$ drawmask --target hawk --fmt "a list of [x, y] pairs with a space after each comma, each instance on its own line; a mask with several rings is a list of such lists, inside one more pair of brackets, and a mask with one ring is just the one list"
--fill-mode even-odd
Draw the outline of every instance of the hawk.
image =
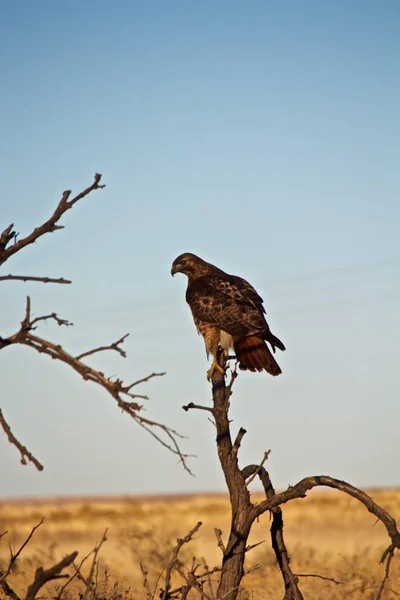
[[230, 349], [234, 349], [240, 370], [265, 371], [274, 376], [280, 375], [281, 370], [266, 342], [270, 343], [273, 353], [278, 347], [283, 352], [286, 346], [271, 332], [266, 320], [263, 300], [252, 286], [243, 278], [229, 274], [191, 253], [184, 253], [177, 257], [172, 264], [171, 274], [184, 273], [189, 278], [186, 293], [186, 300], [190, 307], [197, 330], [204, 338], [207, 356], [212, 355], [212, 364], [206, 375], [209, 380], [215, 371], [225, 372], [218, 362], [218, 346], [222, 349], [227, 356]]

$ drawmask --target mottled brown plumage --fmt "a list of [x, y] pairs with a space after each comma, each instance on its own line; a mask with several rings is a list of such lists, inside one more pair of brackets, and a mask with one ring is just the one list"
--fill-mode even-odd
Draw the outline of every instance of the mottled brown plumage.
[[270, 344], [274, 353], [276, 348], [285, 351], [285, 346], [270, 330], [266, 320], [263, 300], [252, 286], [244, 279], [226, 273], [217, 267], [190, 253], [186, 253], [177, 257], [173, 263], [171, 271], [173, 275], [181, 271], [188, 276], [188, 285], [186, 293], [186, 299], [191, 309], [198, 332], [204, 337], [207, 355], [212, 354], [214, 363], [208, 373], [209, 378], [218, 366], [216, 359], [219, 344], [226, 353], [232, 347], [235, 351], [240, 369], [254, 371], [265, 370], [273, 376], [280, 374], [281, 370], [266, 343]]

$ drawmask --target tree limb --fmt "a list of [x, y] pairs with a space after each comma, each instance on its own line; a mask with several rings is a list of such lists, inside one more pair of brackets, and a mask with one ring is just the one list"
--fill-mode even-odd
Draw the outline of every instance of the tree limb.
[[64, 227], [56, 224], [65, 212], [72, 208], [74, 204], [95, 190], [104, 188], [106, 186], [100, 184], [101, 174], [96, 173], [92, 184], [70, 200], [71, 190], [64, 191], [60, 200], [56, 208], [50, 218], [41, 225], [37, 227], [27, 236], [17, 241], [12, 246], [6, 247], [11, 240], [16, 238], [16, 234], [13, 230], [13, 224], [9, 225], [0, 236], [0, 265], [4, 263], [14, 254], [30, 244], [34, 243], [37, 239], [46, 233], [53, 232]]
[[21, 464], [27, 465], [27, 460], [34, 464], [38, 471], [43, 471], [43, 466], [35, 457], [15, 436], [12, 432], [11, 428], [4, 416], [1, 407], [0, 409], [0, 424], [10, 443], [16, 447], [19, 451], [21, 456]]
[[88, 577], [87, 578], [87, 582], [85, 590], [81, 597], [82, 600], [86, 600], [87, 597], [93, 586], [93, 579], [97, 558], [99, 552], [101, 547], [106, 540], [107, 542], [107, 534], [108, 528], [104, 532], [102, 537], [99, 543], [95, 547], [93, 551], [93, 558]]
[[5, 572], [0, 572], [0, 583], [5, 581], [11, 572], [13, 566], [16, 562], [23, 551], [32, 538], [37, 529], [44, 523], [44, 517], [38, 524], [34, 526], [25, 540], [19, 548], [15, 553], [10, 549], [10, 558], [8, 566]]
[[0, 588], [3, 590], [4, 594], [12, 600], [20, 600], [20, 598], [15, 591], [11, 588], [7, 582], [8, 581], [0, 581]]
[[395, 548], [393, 544], [386, 549], [381, 558], [380, 563], [382, 564], [386, 559], [385, 572], [383, 578], [376, 597], [376, 600], [380, 600], [382, 597], [385, 588], [385, 584], [389, 577], [390, 573], [390, 567], [391, 563], [394, 553]]
[[170, 598], [171, 580], [172, 570], [175, 568], [179, 553], [183, 545], [189, 543], [192, 539], [194, 534], [199, 530], [202, 525], [202, 522], [198, 522], [189, 532], [186, 536], [177, 539], [177, 543], [173, 551], [171, 559], [166, 568], [165, 579], [165, 589], [160, 590], [160, 596], [161, 600], [167, 600]]
[[[74, 370], [86, 381], [90, 381], [102, 387], [108, 394], [112, 396], [121, 410], [126, 413], [165, 447], [173, 453], [177, 455], [184, 468], [191, 474], [186, 461], [189, 455], [182, 453], [177, 440], [183, 437], [173, 429], [164, 424], [145, 418], [138, 413], [144, 408], [134, 400], [147, 400], [148, 396], [134, 393], [133, 388], [153, 378], [163, 376], [164, 372], [151, 374], [132, 383], [126, 384], [120, 378], [114, 379], [105, 376], [102, 372], [87, 365], [83, 360], [93, 354], [109, 350], [117, 351], [123, 358], [127, 355], [120, 346], [128, 335], [123, 336], [116, 342], [87, 351], [77, 356], [73, 356], [60, 345], [33, 334], [32, 332], [40, 322], [50, 319], [56, 322], [60, 326], [72, 326], [70, 322], [59, 317], [54, 313], [47, 315], [32, 318], [30, 297], [28, 295], [26, 305], [25, 315], [17, 332], [7, 338], [0, 338], [0, 350], [14, 344], [20, 344], [66, 364]], [[18, 442], [3, 418], [0, 422], [9, 439], [20, 451], [23, 458], [27, 457], [39, 470], [43, 468], [27, 449]], [[153, 430], [158, 428], [167, 438], [167, 442]]]
[[66, 575], [61, 575], [61, 572], [73, 562], [79, 553], [75, 551], [65, 557], [58, 563], [47, 569], [40, 567], [36, 570], [35, 577], [33, 583], [29, 585], [25, 596], [25, 600], [34, 600], [40, 589], [48, 582], [52, 580], [69, 577]]
[[[281, 507], [277, 506], [271, 509], [272, 517], [272, 522], [270, 530], [272, 547], [274, 551], [282, 576], [285, 590], [284, 600], [304, 600], [301, 592], [298, 586], [298, 579], [293, 573], [290, 566], [290, 560], [284, 539], [283, 530], [283, 519]], [[266, 497], [271, 500], [275, 495], [275, 491], [270, 479], [269, 475], [262, 463], [268, 458], [270, 450], [264, 454], [264, 457], [260, 465], [249, 465], [242, 470], [243, 476], [247, 482], [247, 486], [253, 476], [258, 475], [263, 486]]]
[[71, 281], [63, 278], [40, 277], [32, 276], [21, 276], [9, 274], [9, 275], [0, 276], [0, 281], [11, 280], [16, 280], [25, 282], [30, 281], [48, 283], [69, 284], [73, 283]]
[[296, 498], [300, 498], [304, 497], [307, 491], [317, 486], [325, 486], [337, 489], [350, 495], [358, 500], [373, 514], [383, 523], [391, 540], [394, 547], [400, 549], [400, 534], [397, 528], [395, 519], [386, 511], [378, 505], [365, 493], [348, 483], [328, 476], [313, 476], [305, 478], [292, 487], [289, 487], [286, 491], [276, 494], [272, 497], [254, 506], [252, 514], [256, 517], [273, 508]]

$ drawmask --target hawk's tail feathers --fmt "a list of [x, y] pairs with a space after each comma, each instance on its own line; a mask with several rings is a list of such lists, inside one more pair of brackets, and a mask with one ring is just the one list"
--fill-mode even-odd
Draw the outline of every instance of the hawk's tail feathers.
[[265, 370], [274, 377], [281, 373], [281, 369], [270, 351], [264, 340], [255, 336], [250, 336], [246, 337], [240, 338], [233, 337], [235, 353], [241, 370], [249, 370], [253, 372]]
[[284, 345], [279, 338], [278, 338], [273, 334], [269, 331], [268, 334], [265, 339], [271, 344], [274, 354], [275, 352], [275, 347], [279, 348], [281, 351], [285, 351], [286, 349]]

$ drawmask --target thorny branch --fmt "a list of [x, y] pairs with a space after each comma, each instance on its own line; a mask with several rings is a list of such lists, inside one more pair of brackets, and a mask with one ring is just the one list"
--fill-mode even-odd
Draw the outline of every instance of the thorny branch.
[[[139, 414], [144, 407], [133, 400], [148, 400], [147, 396], [134, 393], [134, 387], [166, 373], [153, 373], [128, 385], [118, 378], [107, 377], [100, 371], [88, 366], [83, 360], [96, 353], [112, 350], [118, 352], [122, 357], [126, 357], [126, 353], [122, 346], [127, 334], [111, 344], [88, 350], [76, 356], [69, 353], [60, 345], [38, 336], [33, 333], [39, 323], [48, 320], [53, 320], [60, 326], [69, 326], [73, 324], [68, 321], [60, 318], [54, 313], [33, 318], [31, 317], [30, 298], [27, 299], [25, 316], [18, 331], [7, 338], [0, 337], [0, 350], [14, 344], [24, 345], [66, 364], [77, 372], [85, 380], [96, 383], [112, 396], [121, 410], [131, 416], [136, 422], [165, 447], [176, 455], [187, 471], [191, 473], [186, 462], [189, 455], [181, 453], [178, 441], [182, 436], [168, 426], [146, 418]], [[92, 184], [72, 198], [70, 189], [64, 192], [56, 208], [50, 218], [20, 240], [12, 224], [6, 227], [0, 235], [0, 266], [6, 262], [12, 255], [38, 240], [42, 235], [64, 228], [59, 223], [60, 218], [79, 201], [95, 190], [105, 188], [100, 183], [102, 175], [97, 173]], [[33, 463], [39, 471], [44, 467], [14, 435], [0, 410], [0, 424], [7, 436], [9, 442], [19, 450], [22, 464]], [[68, 284], [72, 281], [62, 278], [39, 277], [27, 275], [8, 275], [0, 276], [0, 281], [13, 280]]]

